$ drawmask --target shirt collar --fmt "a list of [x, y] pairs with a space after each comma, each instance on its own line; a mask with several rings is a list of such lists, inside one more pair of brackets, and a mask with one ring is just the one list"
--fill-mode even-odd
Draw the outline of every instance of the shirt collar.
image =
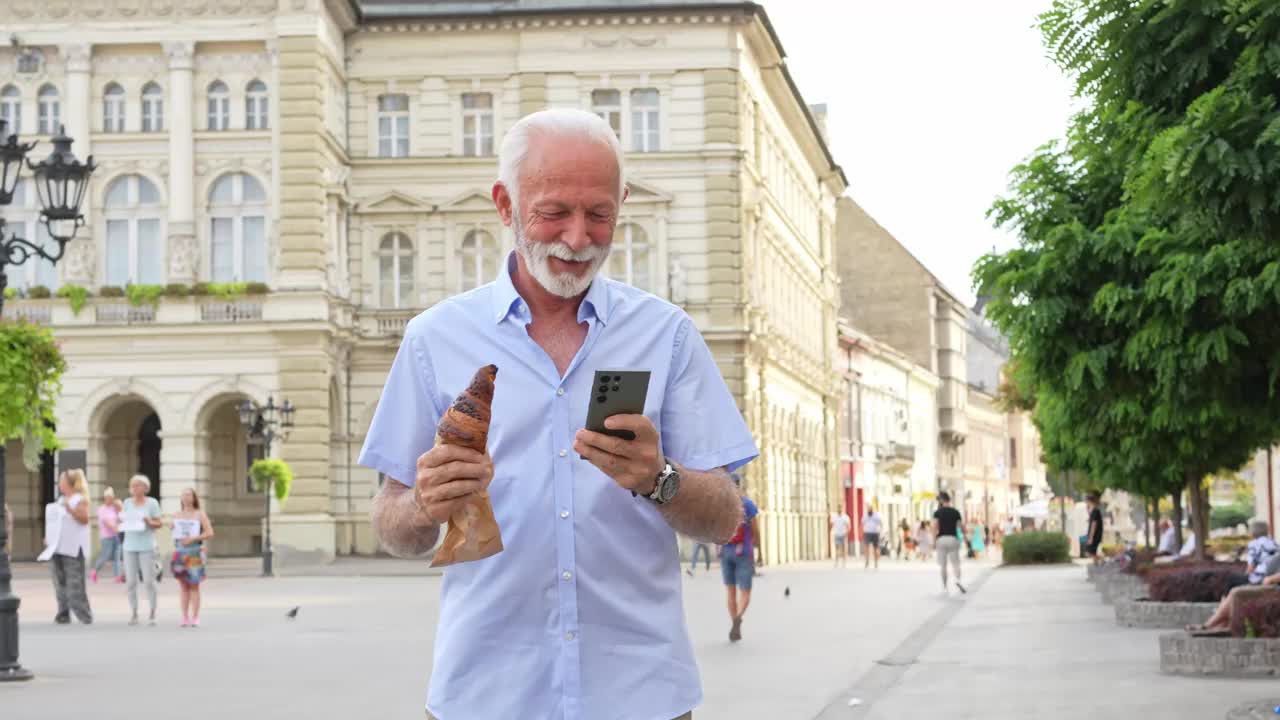
[[[527, 305], [520, 296], [514, 285], [511, 275], [517, 266], [515, 251], [509, 254], [501, 272], [493, 288], [493, 316], [495, 324], [500, 323], [514, 311], [518, 315], [523, 315], [527, 310]], [[607, 325], [609, 317], [611, 295], [608, 280], [598, 274], [591, 284], [578, 310], [578, 319], [581, 323], [592, 317]]]

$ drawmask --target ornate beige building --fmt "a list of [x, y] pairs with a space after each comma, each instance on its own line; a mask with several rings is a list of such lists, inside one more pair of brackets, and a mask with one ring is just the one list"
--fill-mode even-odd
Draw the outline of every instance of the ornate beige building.
[[[166, 510], [188, 486], [202, 493], [219, 528], [214, 552], [247, 554], [260, 548], [264, 498], [246, 486], [245, 465], [255, 452], [241, 437], [234, 406], [243, 399], [287, 398], [299, 408], [292, 435], [275, 449], [297, 472], [292, 498], [273, 512], [273, 539], [284, 563], [375, 551], [366, 521], [380, 478], [354, 463], [405, 322], [423, 308], [492, 278], [511, 242], [488, 199], [500, 136], [520, 115], [548, 106], [588, 108], [606, 118], [623, 138], [631, 187], [607, 272], [683, 306], [698, 323], [757, 438], [763, 456], [747, 471], [747, 487], [763, 509], [763, 543], [770, 562], [824, 555], [827, 506], [837, 490], [834, 229], [844, 178], [827, 149], [819, 121], [790, 81], [777, 36], [760, 7], [742, 2], [501, 2], [447, 3], [326, 0], [12, 0], [0, 7], [0, 23], [17, 40], [0, 51], [0, 117], [17, 117], [23, 134], [40, 138], [65, 123], [80, 157], [92, 153], [100, 163], [87, 204], [88, 223], [57, 268], [17, 268], [13, 280], [28, 297], [8, 302], [5, 313], [52, 325], [70, 362], [57, 422], [67, 450], [38, 473], [26, 473], [10, 443], [9, 497], [18, 519], [17, 555], [34, 555], [40, 506], [55, 462], [72, 462], [83, 449], [95, 491], [140, 469], [153, 477]], [[137, 305], [103, 295], [103, 286], [263, 281], [269, 292], [232, 298], [167, 296]], [[85, 287], [94, 294], [78, 312], [67, 299], [31, 299], [35, 285]]]

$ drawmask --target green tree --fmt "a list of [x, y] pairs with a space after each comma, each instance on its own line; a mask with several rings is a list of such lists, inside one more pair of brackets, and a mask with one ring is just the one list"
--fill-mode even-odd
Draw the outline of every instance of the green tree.
[[979, 261], [974, 278], [992, 295], [988, 315], [1011, 340], [1018, 394], [1033, 397], [1050, 464], [1084, 469], [1094, 480], [1152, 497], [1187, 488], [1196, 535], [1207, 538], [1208, 504], [1202, 478], [1218, 469], [1239, 467], [1254, 449], [1280, 436], [1280, 137], [1280, 4], [1270, 0], [1059, 0], [1040, 20], [1049, 55], [1073, 78], [1088, 107], [1072, 119], [1066, 143], [1045, 145], [1013, 171], [1010, 193], [997, 201], [990, 212], [997, 225], [1015, 228], [1022, 241], [1017, 249]]
[[59, 347], [48, 328], [21, 322], [0, 322], [0, 449], [9, 439], [23, 440], [23, 460], [28, 469], [38, 469], [40, 451], [59, 447], [53, 429], [55, 404], [61, 389], [61, 376], [65, 369], [65, 363]]

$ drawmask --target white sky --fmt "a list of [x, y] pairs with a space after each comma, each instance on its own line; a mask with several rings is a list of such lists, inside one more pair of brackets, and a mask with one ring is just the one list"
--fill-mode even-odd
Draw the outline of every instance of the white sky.
[[1074, 104], [1071, 84], [1045, 57], [1034, 18], [1051, 5], [1051, 0], [764, 0], [764, 4], [787, 53], [788, 66], [808, 103], [827, 103], [831, 150], [850, 181], [848, 194], [932, 270], [953, 292], [972, 302], [970, 270], [975, 260], [994, 246], [1003, 251], [1015, 243], [1014, 236], [994, 228], [984, 215], [996, 197], [1006, 191], [1009, 170], [1045, 141], [1063, 136]]

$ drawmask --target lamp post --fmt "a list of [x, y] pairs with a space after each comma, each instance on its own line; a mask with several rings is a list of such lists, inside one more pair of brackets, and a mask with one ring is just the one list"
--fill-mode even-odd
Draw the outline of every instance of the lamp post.
[[[34, 164], [26, 156], [36, 143], [20, 143], [16, 135], [7, 134], [7, 122], [0, 119], [0, 206], [7, 206], [12, 202], [24, 160], [32, 175], [41, 207], [41, 219], [55, 245], [43, 244], [7, 233], [4, 219], [0, 217], [0, 313], [3, 313], [4, 293], [7, 287], [7, 265], [21, 265], [34, 256], [55, 264], [62, 258], [66, 246], [84, 221], [80, 208], [90, 176], [95, 167], [91, 156], [82, 164], [69, 149], [72, 143], [62, 127], [53, 141], [54, 149], [46, 159]], [[8, 547], [9, 543], [5, 513], [5, 450], [0, 444], [0, 682], [31, 679], [32, 673], [19, 664], [18, 641], [18, 609], [21, 600], [12, 592]]]
[[[293, 425], [293, 416], [296, 409], [286, 398], [280, 406], [275, 406], [273, 398], [269, 396], [266, 405], [258, 405], [247, 398], [238, 407], [239, 418], [249, 444], [264, 446], [264, 457], [270, 457], [272, 444], [278, 438], [284, 441]], [[275, 487], [264, 488], [265, 516], [265, 529], [262, 547], [262, 576], [269, 578], [272, 574], [271, 523], [271, 497]]]

